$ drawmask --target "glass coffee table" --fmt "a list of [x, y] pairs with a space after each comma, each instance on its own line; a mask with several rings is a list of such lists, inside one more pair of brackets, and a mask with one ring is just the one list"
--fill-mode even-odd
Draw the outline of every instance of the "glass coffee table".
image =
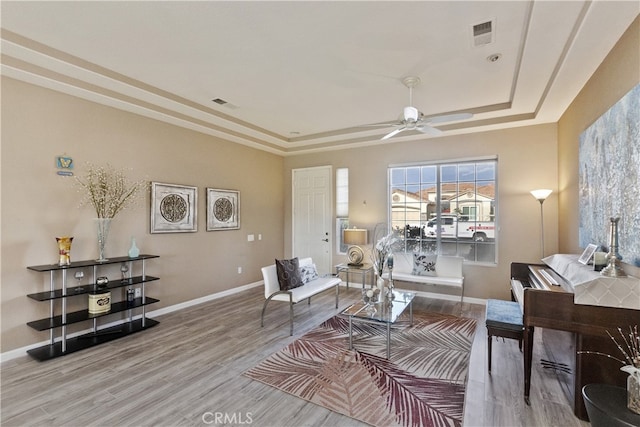
[[398, 290], [393, 290], [393, 300], [376, 303], [367, 303], [360, 301], [351, 305], [340, 313], [348, 317], [349, 321], [349, 349], [353, 349], [353, 321], [359, 322], [386, 325], [386, 337], [387, 359], [390, 358], [391, 325], [409, 308], [410, 322], [413, 326], [413, 321], [412, 302], [416, 293]]

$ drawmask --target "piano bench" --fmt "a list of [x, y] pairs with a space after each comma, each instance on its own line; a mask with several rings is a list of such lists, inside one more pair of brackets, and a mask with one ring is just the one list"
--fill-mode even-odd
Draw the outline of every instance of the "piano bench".
[[523, 315], [520, 306], [517, 302], [501, 300], [489, 299], [486, 306], [486, 323], [488, 338], [488, 371], [491, 372], [492, 337], [494, 336], [519, 340], [519, 349], [522, 351], [522, 345], [524, 332], [523, 319]]

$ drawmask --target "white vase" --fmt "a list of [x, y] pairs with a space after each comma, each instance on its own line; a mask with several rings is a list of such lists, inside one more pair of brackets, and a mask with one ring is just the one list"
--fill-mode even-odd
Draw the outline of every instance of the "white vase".
[[636, 414], [640, 414], [640, 373], [636, 373], [628, 376], [627, 383], [627, 397], [628, 395], [627, 404], [628, 408]]
[[377, 281], [377, 287], [379, 291], [379, 300], [381, 301], [384, 299], [385, 295], [385, 281], [382, 277], [378, 276]]
[[131, 246], [128, 252], [128, 256], [131, 258], [136, 258], [140, 255], [140, 251], [136, 244], [136, 242], [135, 237], [131, 237]]

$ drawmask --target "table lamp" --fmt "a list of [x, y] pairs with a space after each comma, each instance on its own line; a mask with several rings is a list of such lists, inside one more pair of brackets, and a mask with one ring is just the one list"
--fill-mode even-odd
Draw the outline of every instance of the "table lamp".
[[368, 231], [365, 229], [359, 229], [354, 227], [354, 228], [343, 230], [343, 240], [345, 244], [350, 245], [347, 251], [347, 256], [349, 260], [348, 265], [353, 266], [363, 266], [364, 253], [362, 249], [359, 245], [363, 245], [367, 243], [368, 235]]

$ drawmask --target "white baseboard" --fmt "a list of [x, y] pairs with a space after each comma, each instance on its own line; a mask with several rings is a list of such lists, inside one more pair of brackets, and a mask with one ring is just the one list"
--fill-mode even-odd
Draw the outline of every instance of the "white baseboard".
[[[241, 292], [256, 287], [263, 286], [263, 280], [256, 282], [202, 297], [156, 310], [146, 312], [146, 317], [151, 318], [159, 316], [206, 302]], [[28, 350], [40, 347], [49, 344], [49, 340], [47, 340], [5, 352], [0, 354], [0, 363], [8, 361], [25, 355]], [[100, 329], [113, 326], [127, 322], [127, 318], [102, 325]], [[68, 335], [68, 338], [71, 338], [92, 332], [92, 329], [86, 329]], [[140, 318], [141, 314], [133, 316], [133, 320]], [[56, 337], [54, 341], [60, 341], [60, 337]]]

